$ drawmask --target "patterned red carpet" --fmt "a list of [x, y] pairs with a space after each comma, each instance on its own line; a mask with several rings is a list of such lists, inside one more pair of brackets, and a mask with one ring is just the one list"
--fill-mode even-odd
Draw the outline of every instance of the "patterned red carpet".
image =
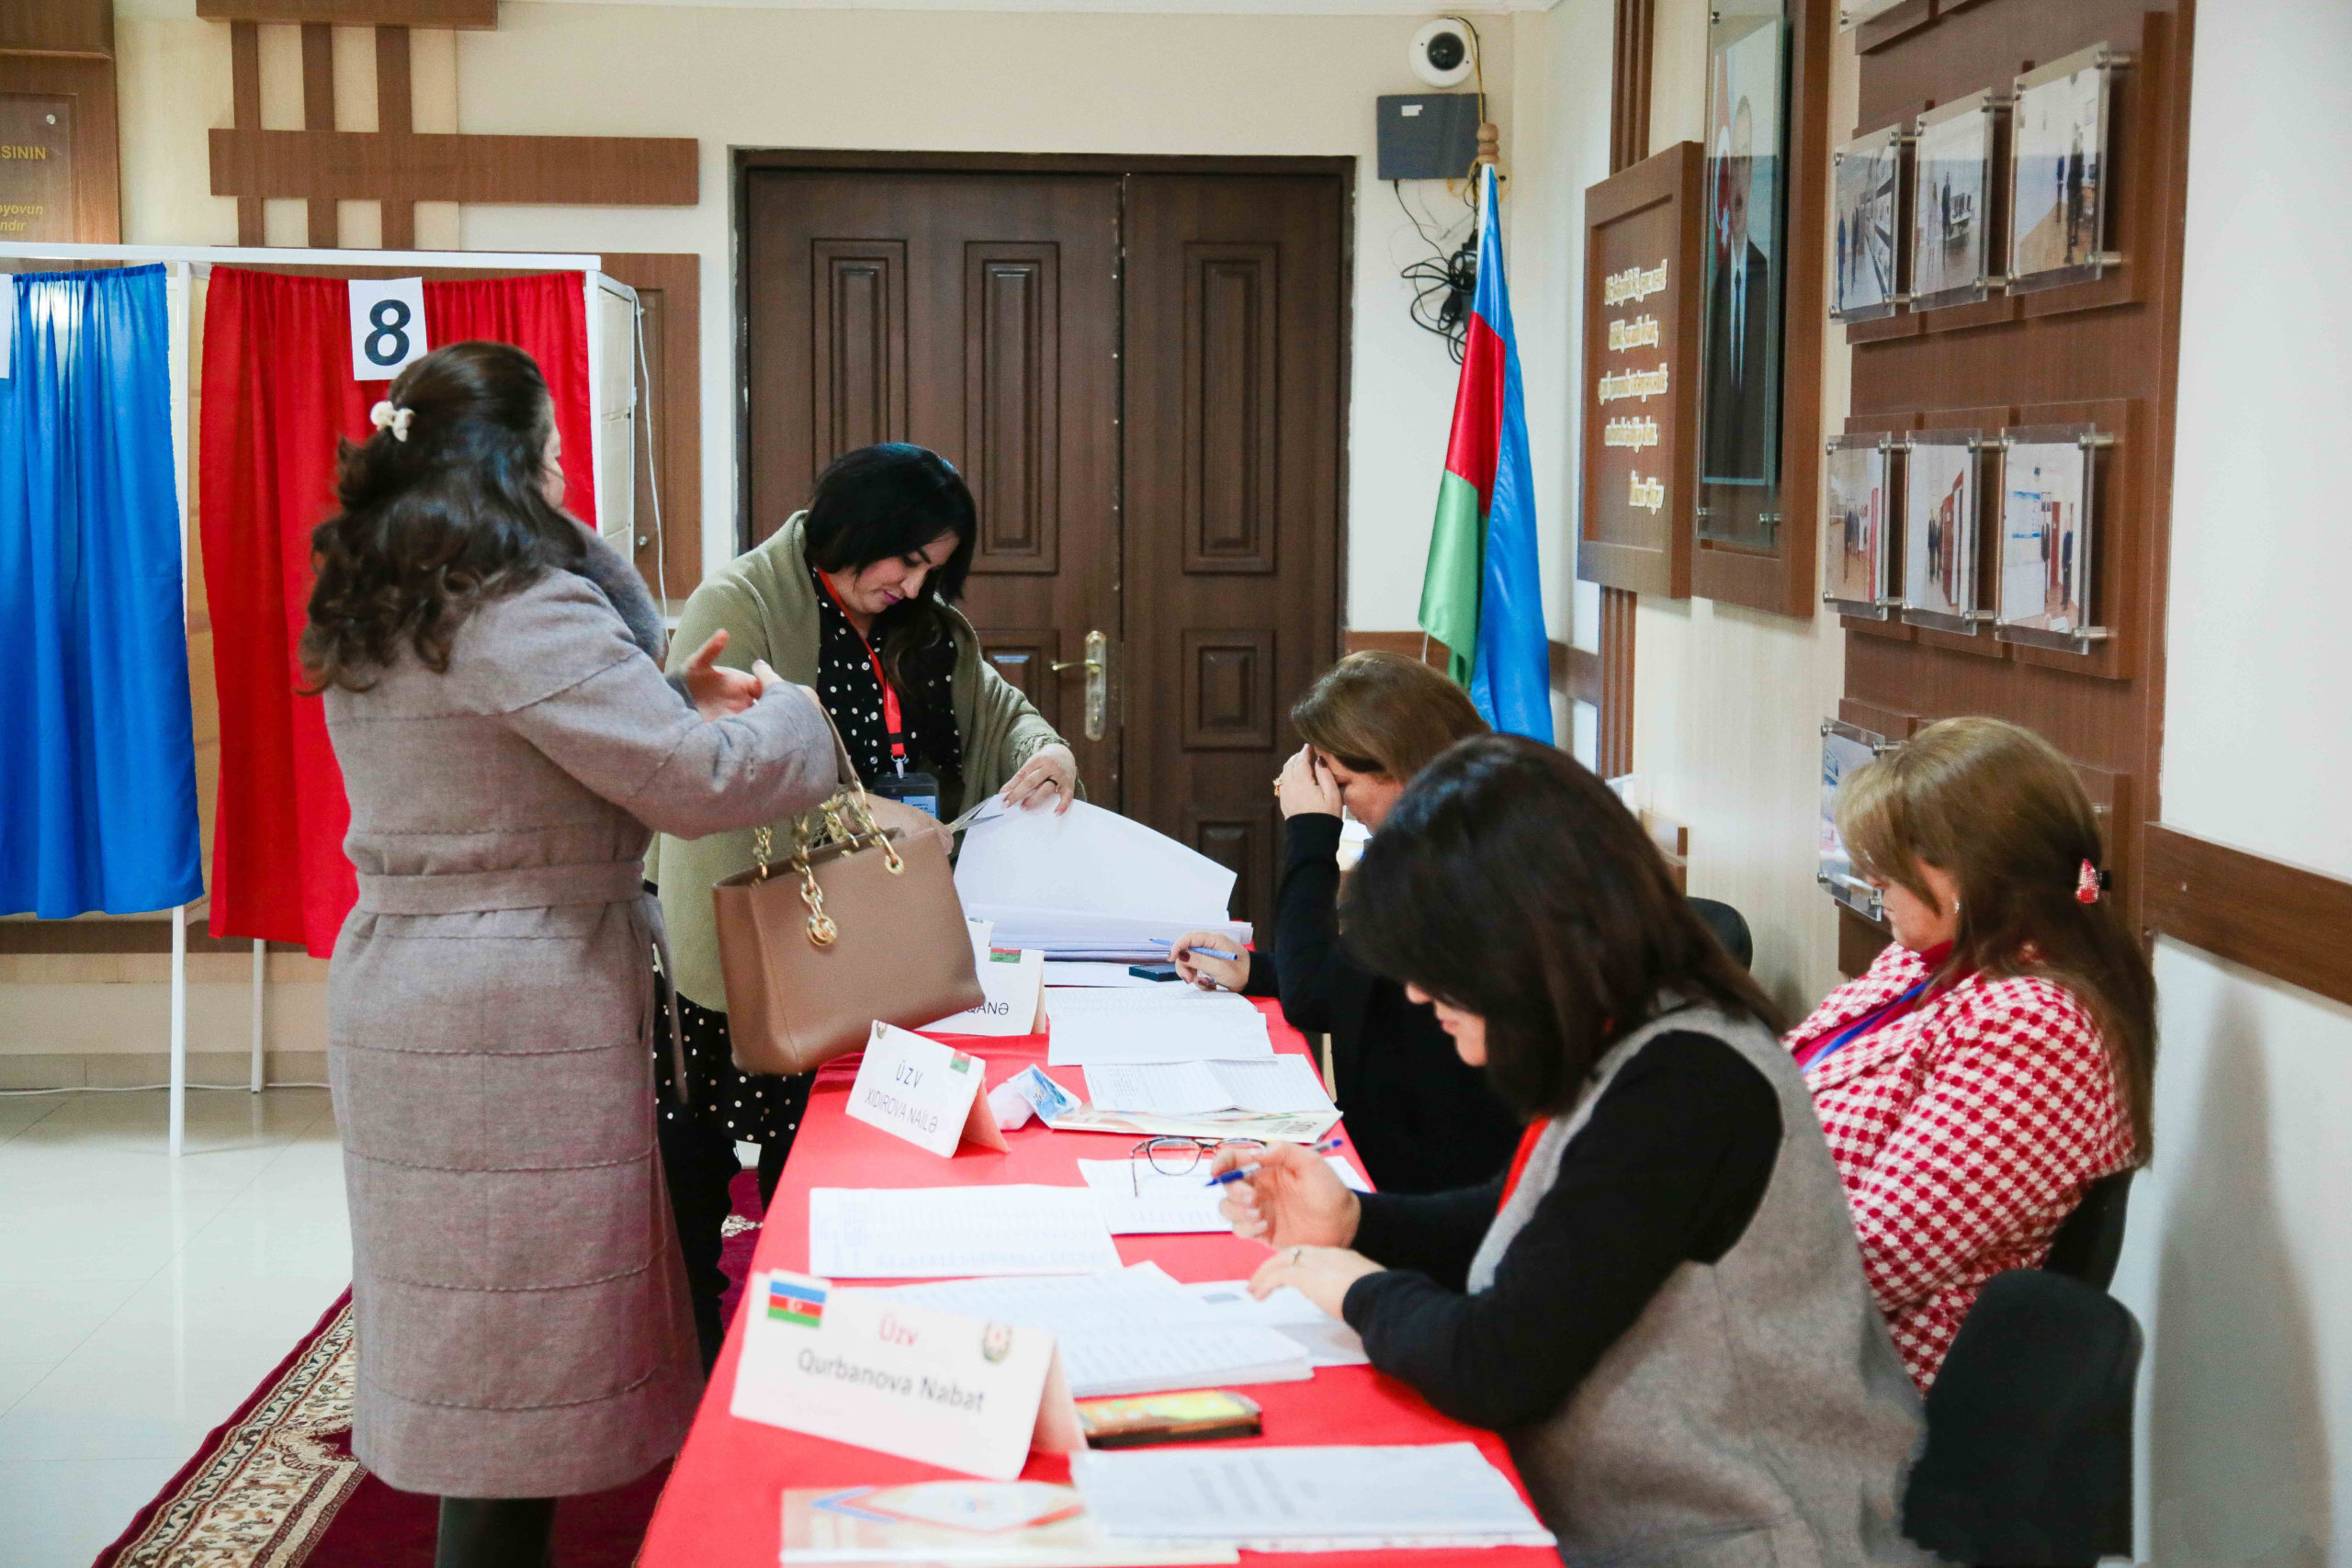
[[[394, 1490], [366, 1472], [348, 1450], [355, 1352], [347, 1291], [234, 1414], [209, 1435], [198, 1451], [96, 1562], [97, 1568], [431, 1568], [435, 1525], [436, 1500]], [[668, 1470], [666, 1464], [624, 1488], [565, 1500], [559, 1507], [553, 1552], [560, 1568], [626, 1568], [633, 1562]], [[748, 1271], [761, 1211], [754, 1175], [745, 1171], [734, 1183], [735, 1210], [721, 1261], [731, 1280], [725, 1304], [730, 1314]]]

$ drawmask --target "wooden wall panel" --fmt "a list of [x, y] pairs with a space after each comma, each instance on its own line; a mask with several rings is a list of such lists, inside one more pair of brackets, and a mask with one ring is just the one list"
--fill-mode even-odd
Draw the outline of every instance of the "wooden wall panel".
[[[85, 243], [119, 243], [121, 231], [116, 67], [110, 57], [0, 52], [0, 95], [28, 95], [66, 98], [73, 128], [72, 164], [73, 241]], [[0, 0], [2, 9], [17, 0]]]
[[1051, 243], [966, 243], [964, 317], [966, 443], [962, 470], [978, 504], [979, 530], [972, 562], [974, 571], [1052, 573], [1059, 568], [1060, 291], [1058, 246]]
[[[2136, 919], [2148, 911], [2143, 820], [2156, 816], [2177, 332], [2179, 220], [2186, 183], [2189, 19], [2181, 0], [2078, 0], [2061, 7], [2029, 0], [1984, 0], [1964, 8], [1932, 7], [1864, 38], [1857, 130], [1871, 130], [2102, 40], [2135, 54], [2114, 101], [2109, 243], [2127, 259], [2099, 283], [2025, 295], [1987, 309], [1920, 312], [1920, 331], [1854, 344], [1851, 395], [1856, 428], [2094, 422], [2117, 438], [2098, 457], [2094, 484], [2094, 616], [2114, 634], [2083, 656], [1919, 629], [1912, 637], [1860, 636], [1847, 638], [1845, 692], [1849, 702], [1928, 720], [1959, 714], [1987, 713], [2031, 727], [2073, 758], [2105, 817], [2115, 893]], [[1985, 486], [1983, 528], [1997, 534], [2000, 505], [1997, 484]], [[1841, 958], [1851, 959], [1862, 944], [1841, 936]]]
[[497, 26], [497, 0], [197, 0], [196, 13], [200, 19], [232, 22], [317, 23], [347, 26], [393, 26], [488, 30]]
[[2237, 850], [2153, 822], [2146, 829], [2143, 917], [2148, 926], [2214, 954], [2344, 1003], [2352, 1004], [2352, 882]]
[[696, 143], [691, 139], [531, 136], [256, 130], [240, 127], [209, 131], [212, 195], [245, 197], [321, 199], [427, 200], [497, 204], [691, 207], [697, 202]]
[[0, 6], [0, 53], [22, 53], [111, 59], [114, 53], [114, 20], [112, 0], [8, 0]]

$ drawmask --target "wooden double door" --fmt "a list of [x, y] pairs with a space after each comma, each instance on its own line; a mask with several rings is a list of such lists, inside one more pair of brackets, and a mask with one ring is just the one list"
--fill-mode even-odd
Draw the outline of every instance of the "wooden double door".
[[1280, 837], [1270, 782], [1291, 747], [1287, 707], [1339, 649], [1345, 330], [1342, 228], [1351, 194], [1342, 171], [821, 168], [746, 155], [743, 182], [748, 545], [805, 505], [817, 474], [838, 454], [876, 441], [911, 441], [938, 450], [963, 471], [978, 503], [979, 534], [965, 602], [989, 659], [1072, 741], [1090, 795], [1235, 868], [1237, 916], [1270, 919]]

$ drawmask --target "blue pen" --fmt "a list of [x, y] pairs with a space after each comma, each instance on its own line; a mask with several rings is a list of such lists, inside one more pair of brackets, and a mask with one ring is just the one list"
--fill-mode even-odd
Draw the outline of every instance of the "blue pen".
[[[1226, 1185], [1259, 1172], [1263, 1168], [1256, 1162], [1250, 1162], [1226, 1172], [1208, 1178], [1204, 1185], [1213, 1187]], [[1345, 1146], [1345, 1140], [1337, 1134], [1313, 1145], [1311, 1153], [1324, 1154]]]

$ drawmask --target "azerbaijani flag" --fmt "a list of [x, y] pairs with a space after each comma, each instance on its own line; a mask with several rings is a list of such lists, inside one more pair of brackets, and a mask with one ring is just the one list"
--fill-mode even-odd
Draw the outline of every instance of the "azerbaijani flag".
[[1420, 628], [1448, 647], [1452, 678], [1467, 688], [1482, 716], [1497, 729], [1553, 741], [1548, 637], [1543, 617], [1534, 528], [1534, 500], [1521, 376], [1507, 293], [1495, 169], [1483, 167], [1476, 291], [1419, 614]]
[[804, 1277], [775, 1273], [767, 1278], [767, 1317], [814, 1328], [820, 1325], [827, 1294], [825, 1284]]

